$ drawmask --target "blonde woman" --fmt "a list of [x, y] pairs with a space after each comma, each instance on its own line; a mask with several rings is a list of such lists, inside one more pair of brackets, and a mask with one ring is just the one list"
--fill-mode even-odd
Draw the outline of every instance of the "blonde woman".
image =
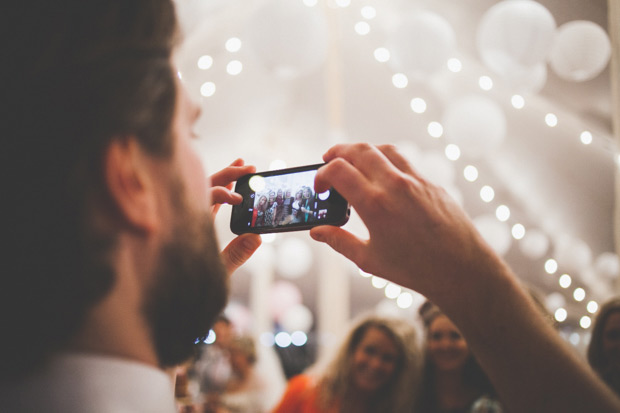
[[361, 320], [353, 327], [332, 361], [323, 371], [300, 375], [292, 378], [284, 395], [274, 413], [296, 412], [301, 413], [332, 412], [336, 413], [354, 412], [358, 413], [371, 412], [410, 412], [414, 401], [412, 389], [416, 388], [421, 364], [421, 356], [416, 343], [415, 329], [403, 320], [373, 316], [369, 316]]

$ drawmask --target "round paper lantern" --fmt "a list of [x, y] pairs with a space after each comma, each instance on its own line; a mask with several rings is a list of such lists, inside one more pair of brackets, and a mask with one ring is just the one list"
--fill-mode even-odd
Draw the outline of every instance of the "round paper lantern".
[[531, 67], [515, 68], [509, 72], [501, 75], [502, 81], [517, 93], [525, 95], [537, 93], [543, 88], [547, 80], [547, 68], [546, 64], [542, 63]]
[[588, 245], [583, 241], [579, 239], [571, 237], [561, 237], [556, 241], [554, 251], [554, 257], [562, 266], [570, 271], [579, 272], [584, 270], [589, 267], [592, 261], [592, 253]]
[[247, 24], [245, 32], [245, 42], [257, 61], [268, 70], [280, 77], [290, 79], [309, 74], [318, 68], [326, 59], [328, 47], [328, 31], [325, 17], [315, 9], [304, 6], [302, 2], [286, 0], [275, 0], [268, 3], [256, 11]]
[[291, 237], [286, 239], [277, 249], [276, 260], [276, 268], [281, 275], [287, 278], [297, 278], [305, 274], [310, 268], [312, 264], [312, 253], [308, 243], [300, 239]]
[[550, 54], [549, 63], [556, 74], [564, 80], [579, 82], [589, 80], [601, 73], [609, 61], [611, 54], [611, 47], [609, 38], [606, 31], [598, 25], [589, 21], [573, 21], [560, 26], [552, 49]]
[[391, 53], [390, 64], [395, 70], [413, 76], [422, 76], [432, 74], [445, 67], [447, 60], [451, 57], [456, 45], [456, 38], [453, 28], [444, 18], [437, 14], [429, 12], [420, 12], [406, 16], [390, 35], [388, 42], [388, 47]]
[[594, 267], [596, 274], [603, 278], [608, 279], [615, 279], [619, 276], [620, 264], [619, 259], [617, 254], [609, 252], [604, 252], [598, 256], [594, 262]]
[[474, 219], [473, 223], [484, 239], [498, 255], [504, 255], [509, 249], [512, 242], [512, 238], [509, 226], [504, 222], [498, 221], [494, 215], [483, 215]]
[[270, 291], [269, 303], [271, 314], [274, 319], [278, 319], [287, 311], [295, 305], [301, 304], [302, 300], [302, 296], [298, 287], [292, 283], [287, 281], [278, 281], [273, 284]]
[[414, 166], [425, 178], [437, 185], [444, 187], [453, 186], [456, 173], [453, 162], [448, 160], [443, 153], [431, 151], [432, 152], [425, 152]]
[[503, 75], [545, 62], [550, 52], [555, 37], [556, 24], [552, 14], [542, 5], [532, 0], [513, 0], [500, 2], [490, 8], [483, 16], [477, 31], [477, 48], [485, 65], [497, 73]]
[[564, 306], [566, 305], [566, 301], [565, 297], [559, 292], [555, 292], [548, 295], [545, 300], [546, 307], [552, 312], [553, 312], [559, 308]]
[[301, 304], [296, 305], [291, 307], [278, 318], [279, 323], [284, 330], [289, 332], [300, 331], [307, 333], [311, 329], [313, 322], [313, 314], [307, 307]]
[[547, 252], [550, 243], [548, 238], [541, 230], [535, 229], [529, 229], [521, 240], [519, 244], [522, 253], [531, 259], [538, 259], [542, 257]]
[[444, 134], [447, 140], [459, 146], [463, 154], [473, 157], [478, 157], [489, 154], [499, 147], [505, 138], [506, 132], [506, 119], [501, 107], [492, 100], [483, 96], [472, 95], [461, 98], [449, 104], [444, 113], [443, 120]]

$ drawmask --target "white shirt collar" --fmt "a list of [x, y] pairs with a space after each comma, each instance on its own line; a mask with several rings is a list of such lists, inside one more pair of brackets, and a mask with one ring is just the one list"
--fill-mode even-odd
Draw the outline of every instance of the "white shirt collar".
[[176, 411], [172, 384], [170, 378], [160, 369], [138, 362], [107, 356], [79, 354], [67, 354], [56, 357], [45, 370], [21, 382], [0, 388], [0, 406], [15, 406], [15, 410], [6, 410], [24, 412], [35, 411], [58, 412], [119, 412], [172, 413]]

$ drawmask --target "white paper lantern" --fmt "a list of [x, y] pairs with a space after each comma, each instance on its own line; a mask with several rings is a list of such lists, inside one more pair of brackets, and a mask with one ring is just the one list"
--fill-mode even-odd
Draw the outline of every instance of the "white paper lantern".
[[559, 27], [549, 60], [551, 67], [558, 76], [565, 80], [579, 82], [594, 78], [602, 72], [608, 63], [611, 55], [611, 47], [609, 38], [606, 31], [598, 25], [589, 21], [572, 21]]
[[403, 72], [408, 75], [417, 76], [430, 75], [446, 67], [446, 62], [453, 54], [456, 44], [456, 38], [453, 28], [444, 18], [437, 14], [429, 12], [420, 12], [406, 16], [390, 35], [388, 42], [388, 47], [391, 53], [390, 65], [398, 72]]
[[290, 309], [296, 305], [301, 304], [302, 300], [302, 296], [298, 287], [292, 283], [287, 281], [278, 281], [273, 284], [270, 291], [269, 300], [270, 311], [273, 318], [278, 319]]
[[532, 259], [538, 259], [542, 257], [548, 250], [550, 242], [547, 236], [541, 231], [535, 228], [528, 230], [525, 235], [521, 240], [519, 244], [521, 250], [524, 255]]
[[503, 111], [499, 105], [489, 98], [475, 95], [470, 95], [461, 98], [449, 104], [444, 113], [442, 121], [446, 140], [458, 145], [464, 155], [475, 157], [479, 157], [490, 154], [500, 146], [506, 135], [506, 119]]
[[550, 52], [555, 37], [556, 24], [552, 14], [542, 5], [532, 0], [514, 0], [499, 2], [488, 10], [483, 16], [477, 32], [477, 47], [483, 61], [490, 69], [501, 75], [508, 74], [515, 70], [521, 71], [525, 68], [529, 68], [545, 62]]
[[313, 258], [311, 249], [308, 243], [298, 238], [290, 237], [283, 241], [277, 248], [276, 261], [276, 268], [280, 274], [284, 277], [292, 279], [297, 278], [305, 274], [311, 267]]
[[484, 239], [498, 255], [504, 255], [509, 249], [512, 242], [512, 238], [509, 226], [504, 222], [498, 221], [494, 215], [483, 215], [474, 219], [473, 223]]
[[423, 153], [421, 158], [414, 167], [428, 180], [437, 185], [444, 187], [453, 186], [456, 173], [454, 163], [448, 160], [443, 153], [431, 151]]
[[603, 278], [611, 280], [617, 278], [619, 274], [620, 270], [620, 264], [619, 259], [617, 254], [609, 252], [604, 252], [598, 256], [594, 262], [594, 268], [597, 275]]
[[328, 32], [327, 25], [324, 15], [314, 8], [305, 7], [301, 1], [279, 0], [273, 0], [256, 11], [247, 24], [244, 38], [248, 48], [253, 54], [256, 60], [268, 70], [280, 77], [288, 79], [306, 75], [318, 69], [326, 59], [328, 47]]
[[307, 307], [301, 304], [296, 305], [291, 307], [278, 318], [279, 323], [284, 330], [289, 332], [302, 331], [306, 333], [311, 329], [313, 322], [313, 314]]
[[566, 305], [566, 300], [564, 296], [560, 293], [559, 292], [555, 292], [548, 295], [545, 300], [545, 304], [548, 309], [552, 312], [555, 312], [558, 308], [563, 307]]
[[546, 64], [542, 63], [530, 67], [516, 68], [502, 75], [501, 78], [506, 85], [511, 88], [514, 93], [525, 95], [538, 93], [544, 86], [547, 80], [547, 68]]

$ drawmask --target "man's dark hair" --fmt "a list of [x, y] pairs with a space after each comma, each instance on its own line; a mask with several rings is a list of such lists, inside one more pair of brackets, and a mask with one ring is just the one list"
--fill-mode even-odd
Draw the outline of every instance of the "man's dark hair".
[[143, 149], [155, 156], [166, 157], [172, 152], [171, 128], [176, 96], [175, 76], [170, 57], [178, 32], [174, 7], [170, 0], [74, 0], [70, 1], [33, 1], [15, 2], [3, 13], [9, 27], [3, 41], [3, 65], [7, 70], [0, 89], [2, 100], [3, 205], [4, 209], [2, 230], [3, 248], [0, 288], [0, 313], [3, 338], [0, 359], [0, 379], [4, 380], [35, 369], [52, 353], [62, 347], [76, 333], [89, 309], [110, 291], [116, 279], [109, 262], [117, 232], [116, 228], [100, 229], [92, 212], [94, 206], [105, 206], [109, 199], [102, 184], [102, 162], [104, 152], [112, 140], [135, 136]]

